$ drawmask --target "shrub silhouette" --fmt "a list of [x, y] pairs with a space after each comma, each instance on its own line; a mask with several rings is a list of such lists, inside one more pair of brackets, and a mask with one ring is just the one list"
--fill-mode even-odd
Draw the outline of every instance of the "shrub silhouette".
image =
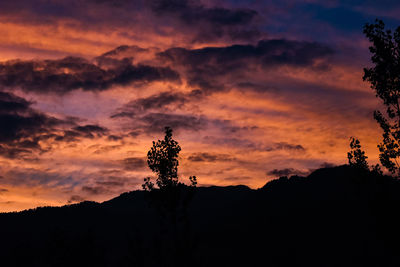
[[385, 30], [385, 24], [380, 20], [376, 20], [375, 24], [365, 24], [363, 32], [373, 45], [368, 48], [372, 54], [371, 59], [374, 64], [373, 68], [364, 68], [364, 73], [363, 80], [367, 81], [371, 84], [371, 88], [376, 92], [376, 96], [381, 99], [386, 107], [386, 117], [381, 111], [377, 110], [374, 113], [374, 118], [379, 124], [383, 131], [383, 140], [378, 146], [380, 153], [379, 157], [382, 165], [398, 177], [400, 176], [400, 166], [398, 160], [400, 156], [400, 107], [399, 103], [400, 91], [400, 26], [393, 32], [390, 30]]

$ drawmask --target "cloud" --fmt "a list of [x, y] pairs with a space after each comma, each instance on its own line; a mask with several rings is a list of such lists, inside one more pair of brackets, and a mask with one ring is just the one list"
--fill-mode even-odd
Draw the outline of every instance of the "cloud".
[[[212, 3], [215, 1], [169, 0], [90, 0], [51, 1], [39, 0], [34, 2], [27, 0], [17, 0], [10, 2], [4, 1], [0, 2], [0, 15], [9, 21], [27, 25], [60, 25], [77, 30], [90, 31], [88, 30], [111, 32], [110, 28], [120, 30], [118, 37], [123, 36], [137, 40], [139, 36], [171, 35], [170, 27], [174, 29], [173, 35], [177, 35], [188, 43], [224, 40], [252, 40], [262, 35], [260, 28], [260, 17], [257, 11], [249, 8], [232, 8], [229, 3]], [[93, 40], [93, 42], [102, 42], [102, 40]]]
[[194, 153], [188, 157], [188, 160], [194, 162], [208, 162], [227, 161], [232, 161], [236, 159], [230, 155], [226, 154], [222, 154], [206, 153]]
[[78, 195], [72, 195], [69, 199], [67, 203], [70, 204], [75, 203], [82, 202], [86, 200], [85, 198]]
[[140, 98], [129, 102], [122, 107], [118, 109], [117, 113], [111, 116], [112, 118], [123, 117], [132, 117], [138, 115], [144, 114], [150, 110], [161, 110], [165, 111], [168, 107], [168, 106], [172, 106], [171, 109], [174, 110], [184, 105], [188, 101], [188, 97], [183, 93], [167, 92], [161, 92], [161, 93], [144, 98]]
[[0, 188], [0, 195], [6, 193], [10, 191], [8, 189]]
[[265, 149], [268, 151], [285, 150], [301, 151], [305, 151], [305, 149], [302, 145], [296, 144], [292, 144], [284, 142], [278, 142], [280, 143], [276, 143], [272, 146]]
[[0, 154], [6, 157], [13, 158], [23, 154], [28, 154], [35, 150], [41, 150], [40, 141], [49, 137], [56, 126], [65, 123], [61, 120], [46, 115], [31, 108], [31, 103], [22, 98], [10, 93], [0, 92]]
[[318, 166], [320, 167], [318, 168], [332, 168], [337, 166], [337, 164], [330, 163], [328, 162], [324, 162]]
[[225, 8], [217, 7], [208, 8], [197, 1], [185, 0], [150, 0], [152, 10], [159, 14], [169, 14], [178, 15], [183, 22], [191, 24], [199, 24], [203, 22], [208, 22], [214, 25], [241, 25], [250, 23], [258, 13], [254, 10], [248, 9], [238, 9], [234, 10]]
[[301, 176], [306, 175], [310, 172], [306, 171], [303, 171], [291, 168], [286, 168], [282, 169], [274, 169], [270, 171], [266, 174], [271, 175], [278, 177], [294, 175], [298, 175]]
[[238, 8], [234, 9], [225, 7], [215, 6], [206, 6], [199, 1], [185, 0], [153, 0], [149, 1], [152, 11], [159, 16], [168, 16], [174, 18], [184, 26], [197, 29], [198, 32], [194, 40], [200, 42], [208, 40], [217, 39], [226, 36], [233, 40], [250, 40], [260, 36], [261, 34], [255, 21], [258, 16], [258, 12], [248, 8]]
[[107, 193], [111, 192], [106, 188], [108, 187], [100, 186], [84, 186], [80, 189], [84, 192], [90, 195], [98, 195]]
[[[72, 142], [76, 142], [80, 140], [78, 139], [84, 138], [88, 138], [90, 139], [97, 138], [108, 135], [110, 131], [106, 128], [96, 125], [86, 125], [82, 126], [78, 126], [74, 127], [71, 129], [62, 131], [59, 133], [54, 134], [48, 137], [54, 138], [55, 141]], [[112, 134], [108, 136], [108, 138], [115, 135], [113, 135]]]
[[7, 88], [19, 88], [27, 92], [46, 93], [64, 94], [71, 91], [81, 89], [87, 91], [99, 91], [108, 89], [114, 85], [127, 85], [133, 83], [147, 83], [155, 81], [179, 81], [179, 74], [168, 67], [156, 67], [142, 64], [132, 65], [130, 59], [115, 60], [112, 67], [108, 68], [104, 68], [83, 58], [73, 57], [67, 57], [59, 60], [43, 60], [25, 61], [17, 60], [0, 63], [0, 86]]
[[[183, 130], [189, 130], [196, 131], [204, 128], [207, 126], [208, 120], [202, 116], [187, 114], [179, 114], [168, 112], [165, 108], [166, 105], [174, 103], [179, 103], [184, 100], [180, 98], [179, 94], [177, 95], [172, 95], [167, 99], [159, 96], [152, 98], [135, 100], [121, 108], [119, 108], [117, 112], [110, 117], [114, 119], [129, 119], [129, 128], [134, 130], [133, 134], [136, 135], [138, 130], [147, 133], [156, 133], [164, 131], [165, 127], [169, 126], [176, 131]], [[156, 112], [146, 112], [146, 108], [150, 109], [154, 108]]]
[[144, 124], [143, 126], [146, 131], [147, 132], [151, 133], [163, 131], [166, 126], [170, 127], [176, 131], [183, 130], [189, 130], [196, 131], [204, 128], [207, 123], [206, 119], [200, 116], [181, 114], [174, 114], [154, 113], [150, 113], [141, 118], [141, 120]]
[[110, 189], [115, 188], [123, 187], [127, 182], [126, 181], [123, 177], [109, 176], [107, 177], [98, 179], [95, 183], [96, 185], [106, 187]]
[[233, 147], [242, 149], [258, 151], [264, 151], [268, 152], [279, 151], [285, 150], [294, 152], [299, 151], [303, 151], [307, 150], [302, 146], [298, 144], [292, 144], [284, 142], [280, 142], [274, 143], [267, 145], [260, 142], [242, 138], [226, 137], [224, 138], [212, 136], [205, 136], [202, 141], [209, 144], [217, 145], [221, 145]]
[[87, 125], [83, 126], [77, 126], [72, 129], [82, 134], [84, 137], [89, 138], [94, 138], [95, 136], [99, 137], [104, 135], [108, 133], [109, 131], [108, 129], [97, 125]]
[[78, 125], [75, 119], [67, 118], [61, 119], [50, 116], [31, 107], [32, 103], [12, 93], [6, 92], [0, 92], [0, 155], [9, 158], [17, 158], [29, 160], [35, 159], [34, 152], [38, 152], [42, 153], [51, 149], [54, 142], [76, 142], [83, 138], [98, 138], [104, 136], [112, 135], [109, 130], [98, 125]]
[[[257, 66], [263, 69], [279, 66], [322, 67], [320, 60], [325, 59], [335, 52], [329, 47], [315, 42], [296, 41], [281, 39], [275, 40], [261, 40], [255, 45], [234, 45], [222, 47], [208, 47], [197, 49], [191, 49], [176, 47], [157, 53], [151, 49], [146, 49], [135, 46], [122, 46], [108, 52], [90, 61], [79, 57], [67, 57], [62, 59], [48, 60], [16, 60], [0, 63], [0, 87], [12, 89], [18, 88], [27, 92], [60, 94], [61, 95], [79, 89], [86, 91], [100, 91], [109, 89], [114, 86], [124, 86], [132, 84], [144, 84], [157, 81], [172, 82], [179, 82], [183, 74], [189, 85], [207, 92], [220, 91], [226, 89], [226, 81], [221, 78], [229, 77], [233, 80], [246, 74], [243, 66], [253, 67]], [[164, 92], [149, 98], [138, 100], [130, 105], [137, 105], [137, 110], [150, 108], [174, 103], [183, 104], [190, 95]], [[133, 63], [133, 59], [137, 56], [137, 63]], [[242, 72], [241, 76], [236, 74]]]
[[125, 158], [122, 162], [125, 170], [132, 171], [137, 171], [138, 169], [142, 169], [146, 167], [146, 160], [142, 158], [132, 157], [128, 157], [130, 158]]
[[[124, 146], [122, 145], [93, 145], [95, 146], [91, 146], [91, 148], [95, 148], [96, 150], [92, 153], [95, 154], [99, 154], [108, 153], [108, 152], [117, 150], [122, 148]], [[115, 140], [109, 136], [108, 135], [107, 139], [113, 141]], [[120, 140], [122, 139], [118, 139], [116, 140]], [[111, 136], [113, 136], [112, 134]]]
[[321, 68], [322, 64], [318, 60], [325, 59], [334, 53], [333, 49], [325, 45], [315, 42], [297, 41], [281, 39], [276, 39], [272, 40], [260, 40], [257, 45], [236, 45], [221, 47], [208, 47], [197, 49], [190, 49], [175, 47], [159, 53], [158, 56], [161, 61], [168, 62], [175, 66], [181, 66], [186, 74], [187, 78], [189, 84], [207, 91], [220, 91], [225, 89], [224, 82], [219, 79], [225, 76], [234, 77], [238, 71], [241, 76], [246, 73], [244, 66], [249, 67], [257, 66], [259, 68], [265, 69], [282, 66], [307, 67], [316, 67]]
[[92, 184], [85, 185], [81, 187], [81, 191], [89, 195], [99, 195], [111, 193], [121, 190], [127, 183], [125, 179], [122, 177], [109, 176], [105, 177], [102, 177], [96, 178], [96, 181], [93, 181]]
[[51, 170], [51, 166], [43, 170], [26, 167], [24, 165], [20, 165], [10, 169], [4, 168], [0, 169], [4, 173], [5, 179], [1, 181], [5, 185], [10, 185], [14, 187], [26, 186], [27, 187], [35, 187], [37, 186], [51, 188], [62, 188], [69, 189], [75, 186], [75, 181], [72, 174], [64, 172], [58, 173], [55, 171]]
[[308, 66], [314, 64], [316, 59], [323, 58], [334, 53], [333, 49], [325, 45], [316, 42], [298, 41], [282, 39], [273, 39], [269, 40], [260, 40], [257, 45], [235, 45], [223, 47], [208, 47], [192, 50], [178, 47], [169, 49], [159, 54], [160, 57], [173, 62], [181, 64], [187, 64], [193, 67], [213, 64], [217, 66], [231, 66], [231, 69], [221, 71], [230, 72], [232, 67], [237, 68], [241, 68], [240, 63], [244, 60], [251, 60], [262, 66], [272, 67], [276, 65], [291, 65]]

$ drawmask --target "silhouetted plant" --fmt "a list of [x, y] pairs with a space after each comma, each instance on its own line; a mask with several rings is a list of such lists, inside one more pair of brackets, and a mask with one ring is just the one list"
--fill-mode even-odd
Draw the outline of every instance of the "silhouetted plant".
[[190, 176], [189, 179], [191, 188], [192, 187], [196, 187], [197, 185], [197, 177], [195, 176]]
[[150, 177], [145, 178], [142, 186], [144, 190], [149, 192], [148, 197], [150, 204], [155, 206], [159, 213], [162, 232], [171, 236], [162, 238], [173, 243], [171, 247], [164, 250], [174, 249], [162, 257], [163, 261], [170, 262], [172, 266], [184, 266], [185, 260], [189, 257], [192, 252], [193, 243], [190, 222], [188, 214], [188, 206], [192, 199], [194, 194], [194, 189], [197, 185], [197, 176], [189, 176], [190, 186], [185, 185], [179, 181], [178, 172], [179, 163], [178, 158], [181, 148], [178, 143], [172, 137], [172, 129], [169, 127], [165, 127], [165, 136], [163, 140], [153, 141], [153, 145], [147, 154], [148, 158], [147, 162], [150, 169], [157, 174], [156, 185], [152, 182]]
[[360, 141], [357, 139], [351, 136], [350, 141], [350, 146], [351, 150], [352, 151], [348, 152], [348, 157], [349, 165], [354, 166], [358, 168], [369, 170], [369, 168], [368, 164], [366, 160], [368, 158], [365, 154], [365, 153], [361, 148]]
[[[147, 155], [148, 159], [147, 162], [150, 169], [157, 174], [156, 183], [159, 189], [163, 190], [175, 187], [179, 185], [178, 178], [178, 169], [179, 163], [178, 158], [181, 148], [177, 141], [172, 138], [172, 129], [169, 127], [165, 127], [165, 136], [163, 140], [153, 141], [153, 145], [149, 151]], [[151, 182], [151, 178], [149, 177], [144, 179], [143, 189], [147, 191], [152, 191], [154, 188], [154, 183]], [[190, 176], [189, 179], [191, 183], [190, 186], [196, 187], [197, 183], [197, 179], [196, 176]]]
[[349, 165], [361, 169], [365, 170], [370, 171], [377, 174], [382, 175], [383, 173], [379, 164], [374, 165], [370, 168], [368, 163], [367, 161], [367, 157], [364, 150], [362, 150], [361, 144], [359, 140], [357, 138], [351, 137], [350, 140], [350, 152], [347, 154]]
[[381, 164], [393, 174], [400, 175], [400, 166], [398, 160], [400, 156], [400, 107], [399, 103], [400, 91], [400, 26], [393, 32], [390, 30], [385, 30], [385, 24], [380, 20], [376, 20], [375, 24], [366, 24], [363, 31], [366, 36], [373, 44], [368, 48], [372, 54], [371, 59], [375, 66], [371, 68], [364, 68], [364, 73], [363, 80], [370, 82], [371, 88], [375, 90], [376, 96], [383, 100], [383, 102], [386, 107], [386, 112], [387, 116], [383, 115], [381, 111], [378, 110], [374, 112], [374, 118], [379, 124], [383, 131], [383, 140], [378, 146], [380, 153], [379, 157]]

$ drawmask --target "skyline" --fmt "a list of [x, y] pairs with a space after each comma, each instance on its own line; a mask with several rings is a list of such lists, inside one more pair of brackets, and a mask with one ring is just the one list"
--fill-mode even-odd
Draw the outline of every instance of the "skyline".
[[187, 181], [189, 175], [197, 175], [199, 185], [230, 185], [243, 184], [256, 189], [275, 177], [294, 174], [305, 175], [319, 167], [346, 164], [350, 136], [359, 138], [372, 164], [378, 162], [378, 145], [382, 133], [372, 115], [381, 105], [368, 83], [362, 81], [363, 68], [371, 65], [368, 40], [363, 36], [362, 26], [382, 18], [390, 29], [399, 26], [400, 3], [367, 1], [251, 1], [217, 0], [198, 1], [180, 0], [109, 0], [34, 1], [16, 0], [0, 2], [0, 162], [0, 211], [10, 211], [46, 205], [61, 205], [85, 200], [104, 201], [126, 191], [141, 189], [143, 178], [152, 175], [145, 160], [153, 141], [163, 138], [164, 126], [170, 126], [174, 131], [174, 138], [181, 146], [179, 173], [182, 180]]

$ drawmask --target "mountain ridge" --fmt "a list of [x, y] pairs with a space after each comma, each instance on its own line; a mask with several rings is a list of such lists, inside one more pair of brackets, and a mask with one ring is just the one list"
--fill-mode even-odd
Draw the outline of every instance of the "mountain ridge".
[[[59, 207], [40, 208], [16, 213], [0, 214], [0, 235], [2, 239], [0, 246], [0, 258], [10, 266], [168, 266], [381, 266], [399, 266], [400, 217], [397, 212], [400, 207], [400, 182], [393, 178], [345, 165], [317, 170], [306, 177], [295, 176], [278, 178], [257, 189], [251, 189], [246, 186], [210, 187], [198, 187], [186, 207], [183, 203], [175, 211], [176, 218], [165, 207], [162, 200], [150, 197], [149, 192], [139, 191], [126, 192], [117, 197], [101, 203], [87, 202]], [[180, 194], [187, 195], [192, 188], [182, 186]]]

